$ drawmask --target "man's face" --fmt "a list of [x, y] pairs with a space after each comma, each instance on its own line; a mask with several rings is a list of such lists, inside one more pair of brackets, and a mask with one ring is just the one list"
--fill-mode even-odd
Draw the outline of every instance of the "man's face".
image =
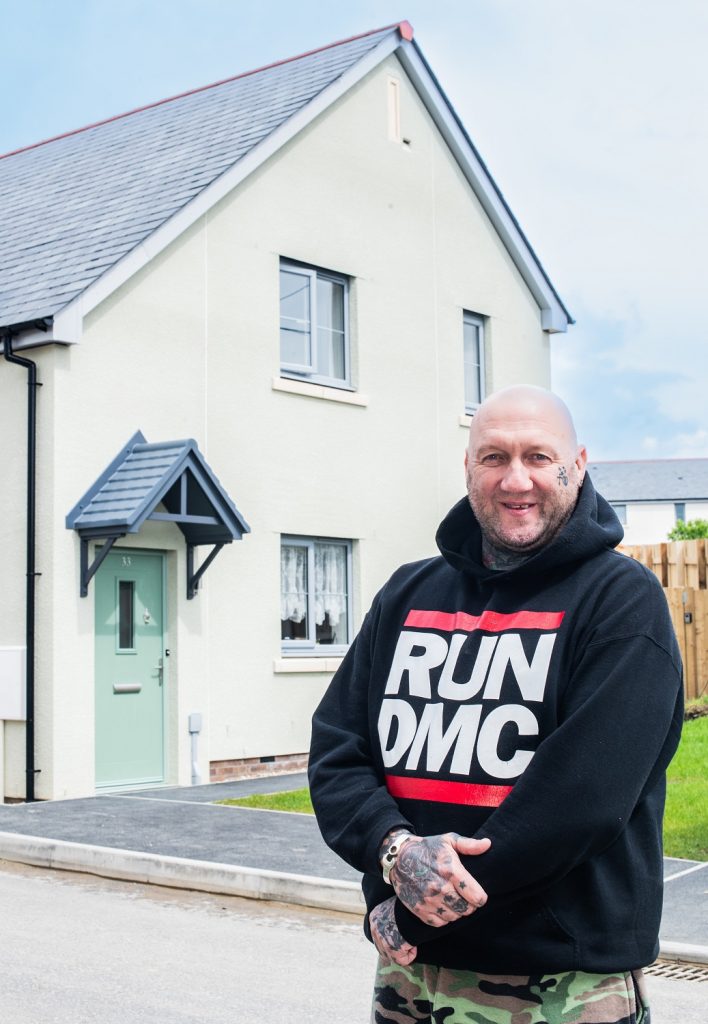
[[469, 450], [465, 458], [468, 493], [471, 506], [488, 541], [495, 547], [520, 552], [533, 551], [549, 543], [565, 524], [575, 507], [584, 472], [586, 457], [584, 449], [576, 447], [568, 431], [566, 421], [552, 405], [547, 408], [512, 407], [498, 402], [491, 413], [480, 410], [478, 423], [473, 423]]

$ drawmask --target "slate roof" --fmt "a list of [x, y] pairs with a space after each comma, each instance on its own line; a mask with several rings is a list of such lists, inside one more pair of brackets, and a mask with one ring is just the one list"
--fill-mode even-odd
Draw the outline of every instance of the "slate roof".
[[132, 112], [0, 158], [0, 327], [52, 316], [204, 189], [395, 30], [389, 27]]
[[648, 460], [605, 462], [590, 462], [587, 468], [595, 487], [608, 501], [621, 503], [663, 501], [708, 501], [708, 458], [687, 458], [682, 459]]
[[543, 329], [563, 332], [573, 321], [414, 40], [411, 25], [402, 22], [174, 97], [0, 157], [0, 328], [12, 326], [20, 344], [72, 343], [80, 340], [83, 317], [263, 161], [390, 53], [396, 54], [540, 308]]
[[[66, 516], [66, 526], [86, 536], [108, 536], [112, 534], [136, 533], [160, 503], [174, 515], [185, 513], [177, 524], [190, 544], [227, 543], [251, 530], [206, 462], [193, 439], [148, 444], [139, 430]], [[186, 502], [181, 501], [180, 478], [188, 470]], [[196, 522], [194, 518], [213, 519], [219, 522]]]

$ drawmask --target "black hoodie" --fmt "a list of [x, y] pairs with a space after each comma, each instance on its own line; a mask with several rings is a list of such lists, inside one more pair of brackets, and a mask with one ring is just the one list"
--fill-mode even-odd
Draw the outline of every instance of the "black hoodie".
[[492, 840], [489, 852], [462, 861], [488, 894], [487, 905], [473, 914], [438, 929], [424, 923], [397, 901], [396, 916], [401, 935], [418, 948], [417, 962], [498, 974], [579, 970], [602, 973], [641, 967], [656, 959], [662, 894], [662, 823], [666, 769], [680, 738], [683, 698], [680, 657], [664, 597], [654, 574], [613, 549], [623, 535], [617, 518], [586, 476], [574, 514], [558, 536], [517, 568], [499, 572], [482, 566], [480, 528], [466, 498], [453, 507], [436, 535], [442, 556], [401, 567], [380, 591], [313, 718], [309, 787], [324, 840], [347, 862], [364, 873], [363, 886], [368, 911], [394, 894], [383, 881], [377, 852], [387, 831], [401, 825], [422, 836], [451, 832]]

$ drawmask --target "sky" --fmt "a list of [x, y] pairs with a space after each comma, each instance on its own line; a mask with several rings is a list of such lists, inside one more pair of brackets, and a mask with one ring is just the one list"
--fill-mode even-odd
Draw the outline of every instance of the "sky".
[[708, 328], [703, 304], [707, 274], [701, 254], [708, 232], [708, 4], [703, 0], [403, 0], [335, 4], [298, 0], [0, 0], [0, 29], [4, 42], [0, 73], [0, 153], [6, 152], [132, 108], [366, 31], [406, 19], [413, 25], [418, 43], [576, 323], [551, 339], [552, 385], [573, 410], [579, 435], [592, 460], [708, 457]]

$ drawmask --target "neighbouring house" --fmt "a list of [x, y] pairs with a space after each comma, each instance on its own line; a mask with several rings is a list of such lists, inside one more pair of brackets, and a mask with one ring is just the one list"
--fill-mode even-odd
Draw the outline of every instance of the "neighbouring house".
[[[462, 457], [470, 415], [486, 392], [518, 382], [550, 385], [549, 335], [573, 322], [421, 53], [405, 21], [178, 96], [23, 149], [0, 159], [0, 338], [4, 579], [0, 601], [0, 731], [6, 798], [62, 798], [108, 789], [226, 779], [251, 770], [291, 769], [305, 764], [311, 712], [350, 643], [369, 601], [395, 565], [434, 553], [435, 525], [463, 491]], [[32, 436], [30, 393], [36, 400], [36, 445]]]
[[708, 519], [708, 458], [678, 458], [672, 459], [594, 462], [588, 464], [588, 470], [595, 486], [614, 508], [625, 530], [624, 545], [660, 543], [667, 540], [667, 536], [678, 520]]

